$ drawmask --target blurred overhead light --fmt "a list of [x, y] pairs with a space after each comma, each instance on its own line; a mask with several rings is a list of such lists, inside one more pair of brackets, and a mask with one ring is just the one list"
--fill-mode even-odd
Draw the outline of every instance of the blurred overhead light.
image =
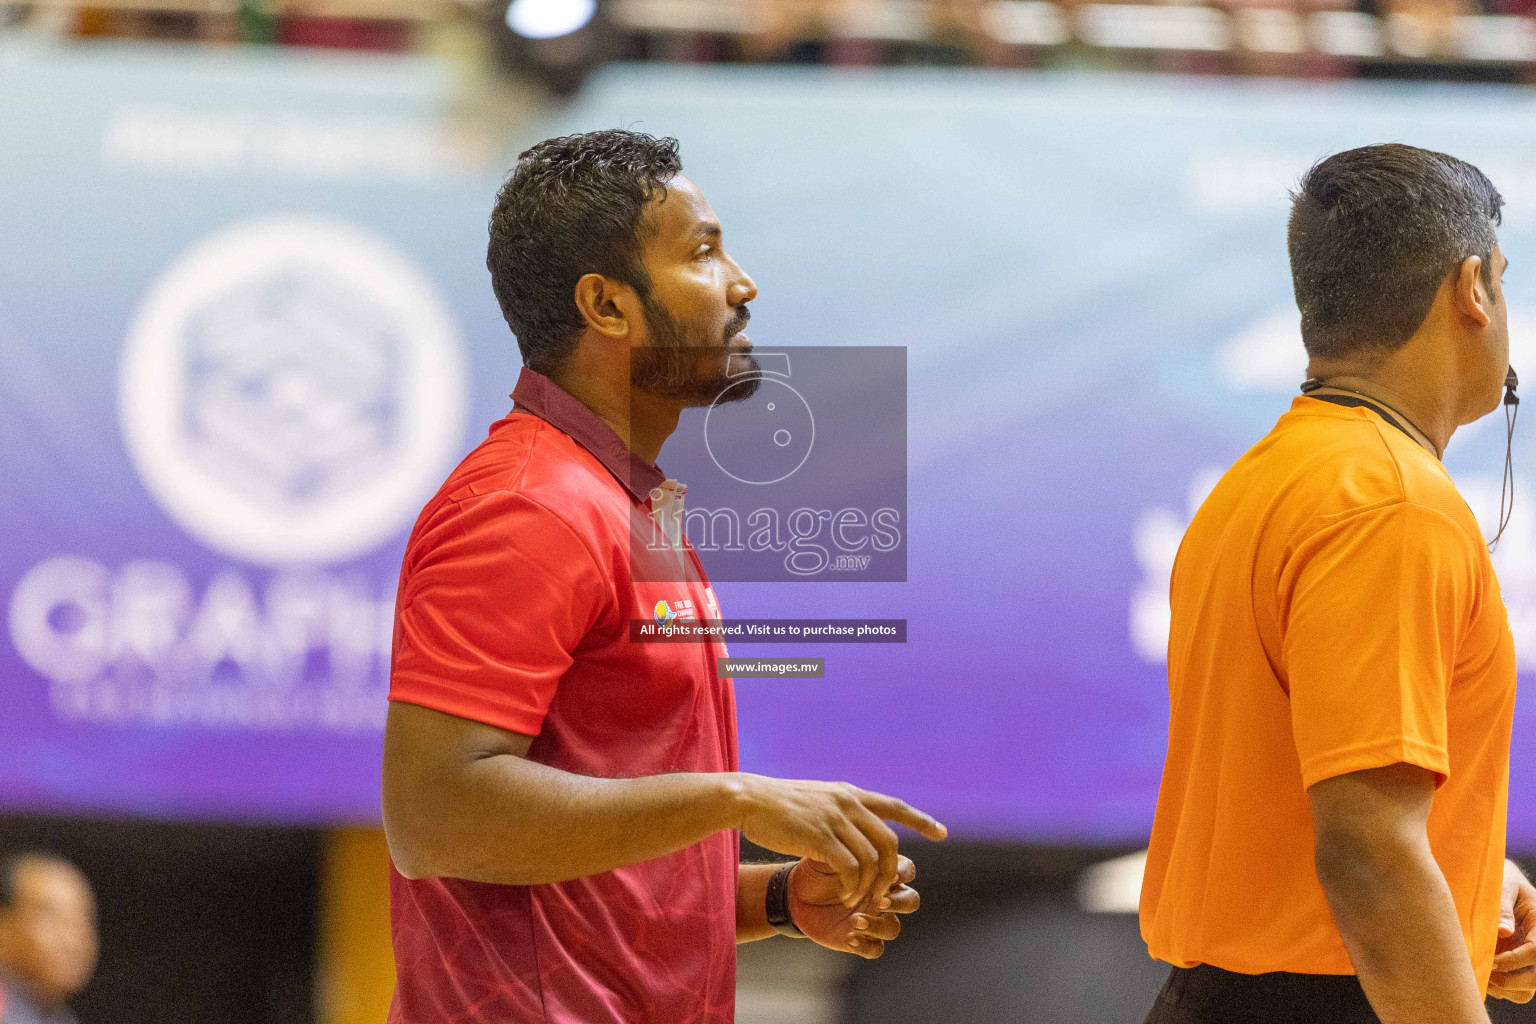
[[1265, 53], [1298, 54], [1306, 52], [1307, 44], [1305, 25], [1300, 15], [1290, 10], [1257, 8], [1240, 8], [1235, 12], [1239, 42], [1247, 50]]
[[580, 30], [592, 21], [597, 11], [597, 0], [512, 0], [506, 11], [506, 24], [511, 31], [527, 39], [544, 40], [569, 35]]
[[1319, 52], [1342, 57], [1382, 57], [1385, 52], [1385, 46], [1378, 20], [1370, 14], [1354, 11], [1317, 11], [1310, 16], [1314, 45]]
[[1509, 16], [1459, 16], [1453, 19], [1454, 47], [1459, 56], [1471, 60], [1522, 62], [1536, 61], [1536, 23], [1528, 18]]
[[608, 60], [615, 44], [614, 29], [603, 0], [499, 0], [492, 8], [492, 33], [498, 58], [509, 71], [540, 83], [558, 95], [574, 95], [589, 74]]
[[885, 0], [878, 4], [840, 5], [829, 18], [830, 26], [839, 38], [899, 41], [920, 41], [931, 37], [931, 26], [928, 5], [914, 0]]
[[1233, 41], [1231, 26], [1225, 13], [1212, 8], [1090, 3], [1077, 8], [1079, 35], [1084, 41], [1096, 46], [1110, 47], [1218, 51], [1231, 49]]
[[615, 0], [612, 7], [612, 18], [628, 31], [664, 33], [746, 34], [755, 30], [758, 20], [754, 11], [743, 4], [723, 3], [718, 0]]
[[982, 25], [991, 37], [1002, 43], [1013, 45], [1060, 45], [1071, 39], [1071, 27], [1062, 9], [1055, 4], [1041, 0], [995, 0], [982, 10]]

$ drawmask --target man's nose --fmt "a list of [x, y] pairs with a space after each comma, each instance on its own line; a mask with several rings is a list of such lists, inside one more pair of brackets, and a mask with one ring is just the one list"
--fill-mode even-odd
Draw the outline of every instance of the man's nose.
[[729, 300], [733, 306], [741, 305], [752, 301], [756, 298], [758, 291], [754, 281], [742, 270], [738, 278], [731, 286]]

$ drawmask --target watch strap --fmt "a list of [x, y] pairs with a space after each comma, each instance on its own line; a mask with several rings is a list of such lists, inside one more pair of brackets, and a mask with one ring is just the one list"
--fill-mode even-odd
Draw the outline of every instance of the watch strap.
[[776, 870], [769, 880], [766, 892], [766, 903], [767, 921], [778, 933], [795, 938], [802, 938], [806, 936], [795, 923], [790, 912], [789, 895], [790, 876], [799, 861], [792, 861], [784, 864]]

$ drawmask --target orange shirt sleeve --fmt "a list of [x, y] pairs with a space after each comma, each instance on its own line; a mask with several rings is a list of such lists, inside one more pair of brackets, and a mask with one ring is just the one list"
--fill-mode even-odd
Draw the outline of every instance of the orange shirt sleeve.
[[607, 608], [611, 589], [585, 545], [559, 517], [532, 500], [515, 493], [499, 492], [468, 499], [425, 530], [409, 554], [397, 610], [389, 697], [526, 735], [538, 735], [561, 677], [571, 666], [578, 645]]
[[1305, 786], [1346, 773], [1408, 762], [1436, 773], [1442, 783], [1450, 772], [1447, 750], [1447, 702], [1458, 645], [1471, 619], [1476, 577], [1468, 536], [1441, 512], [1407, 502], [1399, 502], [1342, 515], [1306, 538], [1292, 554], [1281, 582], [1288, 593], [1283, 636], [1283, 677], [1288, 684], [1294, 736]]

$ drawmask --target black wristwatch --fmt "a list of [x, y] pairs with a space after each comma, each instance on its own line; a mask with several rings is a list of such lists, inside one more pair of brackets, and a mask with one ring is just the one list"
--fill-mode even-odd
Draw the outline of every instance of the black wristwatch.
[[799, 862], [793, 861], [784, 864], [772, 875], [768, 883], [766, 893], [766, 903], [767, 921], [781, 934], [795, 938], [807, 937], [795, 923], [790, 912], [789, 897], [789, 885], [791, 873]]

